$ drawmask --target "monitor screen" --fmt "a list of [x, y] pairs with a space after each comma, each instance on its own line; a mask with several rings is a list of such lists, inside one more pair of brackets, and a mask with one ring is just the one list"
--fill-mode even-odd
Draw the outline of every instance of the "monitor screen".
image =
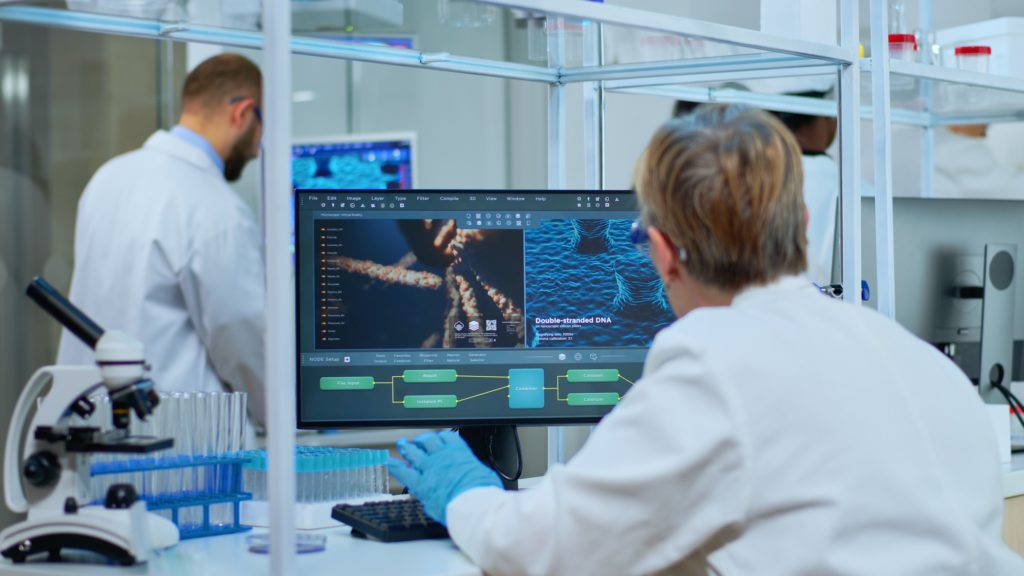
[[304, 189], [366, 189], [397, 190], [413, 188], [413, 161], [415, 136], [409, 133], [370, 135], [366, 134], [326, 137], [294, 143], [292, 147], [292, 178], [294, 187]]
[[594, 423], [617, 403], [641, 373], [646, 352], [656, 332], [674, 320], [661, 283], [646, 253], [636, 249], [627, 236], [638, 211], [631, 192], [417, 191], [404, 192], [299, 190], [297, 218], [298, 418], [300, 427], [397, 426]]

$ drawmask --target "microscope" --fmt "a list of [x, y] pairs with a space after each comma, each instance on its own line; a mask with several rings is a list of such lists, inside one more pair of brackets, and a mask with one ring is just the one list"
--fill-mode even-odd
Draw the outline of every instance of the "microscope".
[[[174, 440], [129, 436], [132, 414], [145, 421], [160, 401], [148, 377], [142, 344], [121, 331], [105, 331], [40, 277], [29, 284], [26, 294], [95, 352], [96, 366], [47, 366], [36, 371], [22, 391], [9, 424], [5, 447], [3, 478], [6, 504], [13, 512], [27, 513], [27, 519], [0, 531], [0, 554], [18, 564], [44, 552], [50, 561], [60, 561], [62, 549], [91, 551], [123, 566], [147, 561], [153, 551], [178, 544], [179, 534], [173, 522], [148, 511], [131, 484], [111, 485], [102, 504], [87, 503], [90, 454], [101, 452], [144, 454], [172, 447]], [[112, 428], [105, 430], [99, 427], [76, 425], [75, 415], [87, 420], [97, 408], [89, 397], [104, 388], [112, 406]]]

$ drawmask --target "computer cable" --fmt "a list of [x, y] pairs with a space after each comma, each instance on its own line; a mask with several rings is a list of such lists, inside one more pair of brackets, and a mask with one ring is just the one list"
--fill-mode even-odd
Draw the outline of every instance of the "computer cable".
[[1014, 408], [1014, 413], [1023, 428], [1024, 426], [1024, 404], [1012, 391], [1002, 384], [993, 382], [992, 385], [995, 388], [1004, 396], [1011, 408]]
[[511, 482], [517, 481], [521, 477], [523, 469], [523, 461], [520, 441], [517, 427], [512, 428], [514, 442], [516, 450], [516, 472], [511, 476], [505, 473], [496, 463], [493, 453], [493, 446], [495, 433], [491, 434], [488, 441], [489, 465], [493, 469], [505, 480]]

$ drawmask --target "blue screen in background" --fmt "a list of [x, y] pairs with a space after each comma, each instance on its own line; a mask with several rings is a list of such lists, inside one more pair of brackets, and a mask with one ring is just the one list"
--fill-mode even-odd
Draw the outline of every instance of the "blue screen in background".
[[[293, 187], [297, 189], [368, 189], [396, 190], [412, 188], [412, 145], [410, 140], [400, 140], [388, 141], [340, 142], [331, 143], [301, 144], [292, 146], [292, 173]], [[290, 214], [294, 223], [295, 209], [293, 197]], [[291, 250], [294, 255], [295, 245], [293, 231]]]
[[292, 150], [292, 176], [294, 188], [302, 189], [362, 189], [399, 190], [412, 188], [412, 161], [411, 142], [402, 140], [389, 141], [332, 143], [293, 145]]

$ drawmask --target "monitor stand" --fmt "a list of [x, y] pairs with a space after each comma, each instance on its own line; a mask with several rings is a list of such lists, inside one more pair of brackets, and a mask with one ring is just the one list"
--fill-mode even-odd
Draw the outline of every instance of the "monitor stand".
[[520, 464], [518, 460], [522, 451], [517, 452], [515, 439], [516, 429], [513, 425], [496, 426], [465, 427], [458, 430], [460, 435], [467, 443], [477, 458], [486, 465], [497, 470], [506, 490], [515, 490], [519, 487], [517, 480], [508, 480], [504, 476], [514, 476]]

